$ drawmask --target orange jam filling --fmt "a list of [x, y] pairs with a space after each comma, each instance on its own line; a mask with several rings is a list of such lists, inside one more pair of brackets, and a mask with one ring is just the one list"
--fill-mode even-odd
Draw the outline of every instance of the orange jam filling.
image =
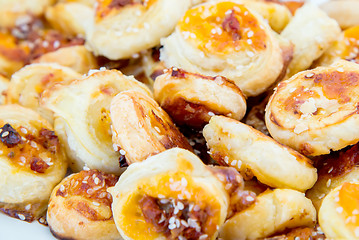
[[5, 124], [1, 124], [2, 128], [0, 134], [0, 154], [8, 159], [11, 163], [16, 165], [19, 168], [23, 170], [32, 171], [36, 173], [45, 173], [54, 163], [55, 158], [56, 160], [59, 146], [59, 141], [57, 137], [53, 132], [43, 128], [35, 136], [25, 127], [12, 128], [13, 126]]
[[25, 62], [28, 60], [29, 50], [28, 48], [19, 44], [17, 44], [17, 40], [10, 34], [8, 34], [0, 32], [0, 55], [1, 55], [8, 59], [12, 61], [21, 62]]
[[339, 207], [336, 209], [338, 213], [342, 213], [340, 214], [345, 218], [345, 222], [350, 225], [354, 227], [359, 226], [359, 184], [355, 183], [344, 183], [339, 191], [339, 199], [338, 203]]
[[96, 20], [100, 20], [100, 19], [105, 17], [111, 13], [114, 9], [119, 9], [125, 7], [129, 5], [138, 5], [138, 4], [142, 5], [146, 9], [153, 5], [157, 0], [97, 0], [96, 16]]
[[204, 5], [188, 10], [178, 25], [180, 31], [184, 38], [189, 41], [202, 51], [214, 54], [227, 54], [236, 51], [251, 50], [258, 51], [266, 49], [266, 33], [256, 18], [245, 6], [231, 2], [220, 2], [220, 3], [209, 5]]
[[[173, 210], [176, 216], [180, 216], [185, 209], [186, 206], [196, 209], [196, 211], [204, 211], [207, 216], [201, 227], [200, 232], [209, 236], [213, 236], [217, 229], [220, 217], [220, 204], [215, 196], [209, 196], [205, 194], [208, 190], [203, 189], [203, 187], [197, 185], [182, 172], [178, 172], [171, 174], [165, 174], [158, 176], [149, 182], [147, 180], [137, 187], [137, 191], [132, 193], [124, 204], [126, 207], [122, 208], [121, 216], [118, 222], [121, 222], [123, 231], [131, 238], [140, 240], [143, 239], [156, 239], [166, 233], [162, 231], [158, 233], [158, 227], [151, 222], [147, 222], [143, 212], [143, 206], [141, 207], [141, 202], [146, 196], [154, 198], [155, 200], [164, 204], [169, 201], [180, 207], [176, 210], [174, 209], [170, 209], [170, 213]], [[183, 228], [182, 224], [187, 225], [182, 221], [186, 221], [183, 215], [179, 221], [174, 227], [172, 219], [159, 219], [158, 224], [165, 222], [168, 222], [168, 231], [177, 231]], [[193, 221], [186, 218], [187, 223]], [[177, 202], [181, 202], [179, 206]], [[177, 227], [178, 223], [181, 227]], [[167, 216], [164, 211], [164, 216]]]
[[353, 61], [357, 63], [359, 63], [359, 26], [355, 26], [344, 31], [345, 50], [342, 53], [342, 58]]

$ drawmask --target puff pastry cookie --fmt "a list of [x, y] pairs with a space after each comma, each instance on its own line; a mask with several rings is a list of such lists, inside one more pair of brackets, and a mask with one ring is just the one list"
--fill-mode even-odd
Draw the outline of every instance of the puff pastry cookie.
[[71, 160], [70, 166], [73, 171], [79, 171], [86, 167], [100, 170], [104, 172], [118, 174], [122, 171], [119, 166], [119, 154], [113, 150], [111, 127], [110, 104], [113, 97], [118, 93], [125, 90], [133, 89], [146, 95], [151, 95], [150, 90], [143, 84], [131, 77], [126, 76], [116, 70], [107, 70], [103, 71], [98, 71], [83, 79], [78, 80], [66, 85], [59, 85], [41, 96], [43, 105], [55, 113], [54, 127], [63, 143], [66, 147], [66, 151]]
[[32, 62], [37, 63], [56, 63], [66, 67], [72, 68], [75, 71], [82, 74], [86, 74], [89, 70], [98, 68], [97, 62], [95, 57], [93, 56], [91, 52], [86, 49], [84, 45], [74, 46], [64, 47], [52, 52], [46, 53], [37, 58]]
[[314, 60], [320, 57], [323, 53], [336, 39], [340, 33], [340, 28], [338, 24], [335, 20], [328, 17], [325, 12], [324, 12], [314, 5], [307, 2], [305, 5], [297, 10], [295, 15], [283, 31], [282, 30], [281, 36], [286, 39], [291, 41], [294, 45], [293, 59], [289, 65], [287, 75], [289, 77], [310, 67]]
[[311, 164], [310, 160], [292, 149], [278, 143], [271, 138], [254, 129], [253, 128], [238, 121], [222, 116], [214, 116], [204, 128], [203, 133], [209, 147], [211, 156], [221, 165], [228, 166], [232, 166], [242, 173], [244, 177], [249, 178], [254, 175], [261, 182], [269, 186], [283, 188], [289, 188], [301, 191], [307, 190], [313, 186], [317, 179], [316, 169]]
[[91, 26], [93, 19], [93, 8], [81, 3], [70, 2], [68, 3], [58, 3], [55, 5], [47, 8], [45, 14], [46, 20], [50, 23], [52, 27], [58, 30], [67, 35], [73, 36], [80, 35], [84, 36]]
[[317, 210], [319, 210], [320, 205], [323, 199], [331, 190], [345, 182], [355, 181], [359, 181], [359, 166], [358, 168], [359, 160], [359, 144], [348, 147], [338, 152], [333, 152], [329, 155], [325, 155], [319, 158], [318, 162], [318, 180], [312, 189], [308, 190], [306, 194], [312, 201]]
[[330, 1], [327, 1], [320, 5], [320, 8], [324, 11], [332, 18], [336, 20], [343, 29], [344, 29], [358, 25], [359, 25], [359, 19], [356, 11], [359, 7], [359, 1], [355, 0], [334, 0]]
[[343, 59], [354, 62], [359, 63], [359, 23], [358, 26], [353, 27], [349, 28], [342, 32], [338, 39], [332, 44], [328, 50], [324, 52], [324, 54], [316, 61], [316, 65], [320, 65], [325, 66], [329, 65], [333, 63], [339, 59]]
[[247, 96], [252, 96], [257, 95], [265, 91], [278, 77], [283, 67], [282, 53], [279, 42], [276, 37], [275, 34], [259, 14], [248, 9], [244, 5], [230, 1], [225, 1], [221, 2], [210, 2], [199, 5], [187, 11], [185, 15], [179, 22], [174, 33], [160, 42], [164, 45], [161, 54], [161, 58], [165, 63], [166, 67], [178, 67], [190, 72], [199, 73], [208, 76], [223, 76], [233, 81], [243, 92]]
[[145, 160], [149, 156], [154, 155], [168, 149], [176, 147], [193, 150], [187, 140], [174, 124], [166, 112], [158, 105], [156, 101], [149, 96], [135, 90], [130, 91], [125, 91], [120, 93], [111, 101], [110, 114], [112, 121], [112, 139], [115, 149], [125, 156], [128, 164]]
[[42, 116], [52, 123], [53, 123], [53, 112], [41, 107], [39, 101], [44, 91], [57, 84], [69, 82], [83, 77], [78, 73], [69, 68], [61, 66], [57, 64], [41, 63], [43, 64], [32, 64], [26, 66], [14, 74], [12, 76], [7, 93], [7, 97], [6, 99], [7, 103], [16, 103], [28, 108], [30, 108], [38, 112]]
[[116, 176], [103, 173], [97, 170], [89, 170], [70, 175], [63, 180], [56, 186], [52, 192], [48, 207], [47, 216], [47, 221], [50, 229], [54, 236], [60, 239], [67, 239], [88, 240], [92, 239], [99, 240], [109, 240], [122, 239], [117, 229], [113, 219], [111, 208], [112, 198], [107, 189], [115, 185], [118, 179]]
[[246, 111], [246, 100], [240, 89], [231, 81], [221, 76], [209, 77], [194, 73], [187, 72], [181, 69], [173, 68], [165, 70], [165, 73], [157, 77], [154, 86], [154, 97], [160, 105], [172, 118], [178, 125], [185, 125], [202, 128], [207, 123], [213, 115], [225, 115], [238, 120], [242, 119]]
[[226, 221], [220, 231], [220, 238], [228, 240], [260, 239], [282, 231], [289, 228], [304, 227], [308, 226], [309, 227], [314, 226], [316, 219], [316, 211], [310, 200], [305, 197], [303, 193], [294, 190], [286, 189], [278, 189], [274, 190], [268, 190], [257, 197], [257, 201], [250, 207], [238, 213]]
[[190, 6], [190, 0], [162, 0], [140, 1], [97, 0], [97, 4], [93, 29], [87, 33], [87, 39], [90, 46], [96, 55], [102, 55], [110, 59], [116, 59], [129, 58], [134, 54], [160, 44], [160, 38], [164, 37], [171, 33], [177, 22]]
[[359, 65], [342, 60], [328, 67], [319, 67], [315, 69], [301, 72], [286, 81], [279, 84], [277, 89], [270, 99], [267, 106], [265, 119], [268, 130], [273, 138], [282, 143], [291, 147], [308, 156], [313, 156], [327, 154], [332, 150], [336, 151], [354, 143], [358, 142], [359, 131], [358, 124], [357, 106], [359, 101], [357, 91], [359, 84]]
[[67, 168], [67, 163], [64, 152], [60, 145], [58, 138], [52, 130], [51, 125], [37, 113], [30, 109], [24, 108], [18, 105], [2, 105], [0, 108], [0, 177], [0, 210], [9, 216], [30, 222], [38, 218], [46, 209], [48, 200], [52, 190], [65, 175]]
[[5, 28], [14, 27], [19, 19], [23, 17], [28, 17], [32, 15], [35, 16], [41, 16], [44, 12], [46, 7], [52, 5], [56, 0], [30, 0], [32, 1], [26, 0], [0, 0], [0, 27]]
[[325, 234], [328, 238], [333, 239], [358, 239], [359, 235], [359, 227], [358, 218], [359, 206], [358, 202], [359, 184], [358, 182], [345, 182], [333, 190], [324, 198], [318, 214], [319, 223]]
[[229, 196], [222, 183], [208, 167], [202, 163], [200, 159], [190, 152], [184, 149], [174, 148], [153, 156], [142, 162], [132, 164], [121, 176], [115, 187], [108, 189], [113, 198], [112, 206], [115, 223], [123, 238], [127, 240], [132, 239], [140, 240], [145, 239], [180, 239], [184, 237], [188, 239], [216, 239], [219, 228], [225, 220], [229, 206]]

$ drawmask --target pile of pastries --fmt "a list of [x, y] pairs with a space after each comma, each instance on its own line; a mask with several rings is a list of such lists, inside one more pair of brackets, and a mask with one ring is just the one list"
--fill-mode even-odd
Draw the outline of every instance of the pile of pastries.
[[51, 234], [60, 239], [134, 239], [225, 240], [256, 239], [359, 239], [359, 33], [358, 0], [332, 0], [319, 6], [300, 1], [259, 0], [0, 0], [0, 211], [8, 216], [29, 222], [45, 218]]

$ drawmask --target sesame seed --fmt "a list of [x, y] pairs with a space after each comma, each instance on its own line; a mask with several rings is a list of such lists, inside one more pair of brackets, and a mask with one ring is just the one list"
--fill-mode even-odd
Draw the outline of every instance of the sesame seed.
[[62, 184], [59, 189], [62, 193], [65, 189], [65, 188]]
[[310, 78], [314, 76], [314, 73], [307, 73], [305, 76], [305, 78]]
[[18, 214], [19, 219], [23, 221], [26, 219], [24, 215], [22, 214]]
[[249, 39], [248, 38], [247, 43], [251, 45], [253, 43], [251, 39]]
[[166, 217], [162, 214], [161, 213], [161, 217], [158, 223], [160, 223], [166, 220]]
[[318, 195], [318, 199], [322, 199], [325, 195], [324, 193], [319, 196]]
[[97, 186], [98, 183], [99, 185], [100, 179], [96, 177], [94, 180], [94, 182]]
[[341, 68], [337, 68], [337, 71], [342, 73], [343, 71], [344, 73], [344, 69], [340, 67]]
[[176, 223], [177, 228], [179, 228], [181, 224], [179, 219], [176, 219], [175, 223]]
[[25, 210], [29, 211], [31, 208], [31, 204], [27, 204], [25, 207]]
[[33, 148], [37, 148], [37, 144], [33, 141], [31, 141], [30, 144]]
[[156, 125], [154, 128], [159, 134], [161, 131]]
[[207, 239], [208, 235], [206, 234], [204, 234], [200, 236], [199, 239], [200, 240], [202, 240]]
[[226, 156], [224, 158], [225, 163], [228, 164], [229, 162], [229, 158], [230, 157]]
[[294, 240], [300, 240], [300, 237], [295, 237]]
[[253, 31], [249, 31], [247, 34], [247, 37], [250, 38], [254, 35]]
[[251, 196], [247, 196], [246, 199], [248, 201], [254, 201], [255, 199]]
[[331, 167], [328, 172], [329, 173], [331, 173], [333, 169], [333, 167]]
[[235, 166], [237, 164], [237, 160], [233, 160], [230, 164], [231, 166]]
[[177, 206], [179, 210], [183, 210], [184, 208], [184, 204], [182, 202], [178, 202], [177, 205]]
[[186, 187], [188, 182], [187, 181], [183, 176], [181, 180], [181, 185], [184, 187]]
[[169, 220], [169, 224], [173, 224], [175, 221], [175, 217], [172, 216]]
[[121, 155], [125, 155], [126, 153], [126, 151], [122, 149], [119, 151]]
[[99, 203], [94, 201], [93, 203], [92, 201], [93, 205], [97, 206], [101, 206], [100, 205]]
[[29, 133], [28, 132], [27, 129], [23, 128], [21, 128], [20, 131], [25, 134]]
[[55, 49], [60, 47], [60, 43], [57, 39], [55, 42], [54, 40], [53, 46]]
[[9, 133], [10, 132], [6, 131], [2, 133], [1, 136], [1, 137], [5, 137], [9, 135]]
[[343, 208], [341, 207], [337, 207], [336, 210], [338, 213], [342, 213], [343, 212]]
[[242, 161], [238, 160], [238, 164], [237, 165], [239, 169], [240, 169], [242, 165]]
[[172, 213], [177, 214], [179, 212], [179, 208], [178, 210], [177, 206], [174, 207], [174, 212]]
[[21, 162], [25, 163], [26, 162], [26, 158], [22, 156], [19, 158]]
[[184, 220], [181, 220], [181, 224], [186, 227], [188, 227], [188, 223]]
[[246, 53], [249, 57], [253, 57], [255, 54], [253, 52], [249, 51], [246, 52]]
[[86, 165], [83, 167], [83, 170], [87, 171], [91, 169]]
[[209, 117], [210, 116], [214, 116], [215, 114], [212, 112], [208, 112]]
[[170, 229], [171, 230], [176, 228], [176, 226], [173, 222], [173, 224], [169, 224], [168, 229]]
[[196, 211], [200, 211], [200, 206], [196, 205], [194, 205], [193, 210]]
[[328, 188], [331, 184], [331, 179], [329, 179], [326, 184], [326, 185]]

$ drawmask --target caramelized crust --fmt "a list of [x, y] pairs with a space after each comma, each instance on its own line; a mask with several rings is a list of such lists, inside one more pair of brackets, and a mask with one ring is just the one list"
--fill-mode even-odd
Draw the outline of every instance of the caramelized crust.
[[155, 99], [159, 102], [161, 106], [173, 119], [179, 125], [187, 125], [196, 128], [202, 128], [210, 119], [214, 115], [225, 115], [239, 120], [244, 116], [246, 109], [246, 105], [245, 98], [240, 89], [234, 83], [227, 79], [219, 76], [213, 77], [204, 76], [199, 74], [187, 72], [181, 69], [171, 68], [161, 75], [157, 77], [154, 86], [154, 91]]

